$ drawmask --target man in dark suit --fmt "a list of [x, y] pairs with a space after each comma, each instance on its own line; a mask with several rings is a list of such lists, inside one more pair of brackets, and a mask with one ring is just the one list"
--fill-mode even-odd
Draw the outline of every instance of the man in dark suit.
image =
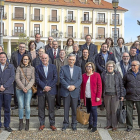
[[85, 48], [87, 48], [89, 51], [89, 55], [90, 57], [94, 57], [98, 54], [97, 50], [97, 46], [96, 45], [91, 43], [92, 39], [91, 35], [86, 35], [85, 39], [86, 41], [86, 43], [82, 46], [81, 47], [81, 51]]
[[35, 73], [36, 79], [36, 83], [38, 87], [37, 89], [38, 99], [38, 112], [40, 124], [39, 130], [43, 130], [45, 126], [45, 109], [46, 99], [48, 103], [49, 112], [49, 116], [50, 128], [54, 131], [56, 131], [57, 130], [55, 126], [55, 117], [54, 112], [55, 100], [55, 96], [57, 92], [56, 90], [57, 76], [57, 70], [55, 65], [51, 64], [49, 64], [49, 56], [47, 54], [43, 54], [42, 59], [41, 57], [42, 63], [42, 64], [36, 67], [36, 71]]
[[68, 58], [68, 61], [69, 65], [64, 65], [66, 66], [61, 67], [60, 74], [60, 79], [61, 87], [60, 94], [63, 98], [64, 112], [64, 119], [62, 131], [66, 130], [69, 125], [69, 112], [70, 106], [71, 104], [72, 112], [72, 125], [71, 123], [72, 129], [73, 131], [77, 130], [76, 126], [77, 124], [76, 115], [76, 111], [78, 102], [78, 98], [80, 93], [80, 86], [82, 82], [82, 78], [81, 69], [78, 67], [74, 65], [76, 58], [75, 54], [70, 54]]
[[52, 64], [54, 64], [54, 60], [57, 58], [59, 58], [60, 49], [58, 47], [58, 42], [57, 41], [53, 41], [52, 46], [53, 44], [53, 48], [48, 50], [47, 53], [48, 54], [50, 59], [52, 60]]
[[45, 52], [46, 54], [48, 50], [52, 48], [52, 43], [54, 39], [52, 39], [54, 38], [50, 36], [49, 38], [48, 36], [48, 43], [45, 47]]

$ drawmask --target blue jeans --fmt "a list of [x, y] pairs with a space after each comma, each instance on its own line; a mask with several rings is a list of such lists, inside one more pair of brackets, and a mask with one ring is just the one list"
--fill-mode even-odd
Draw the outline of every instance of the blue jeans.
[[29, 92], [25, 93], [24, 94], [23, 90], [16, 89], [16, 94], [18, 102], [19, 115], [19, 119], [23, 119], [24, 113], [24, 108], [25, 106], [25, 111], [26, 119], [30, 119], [30, 104], [32, 96], [32, 90], [31, 89], [27, 91]]
[[11, 100], [12, 95], [8, 94], [7, 94], [3, 93], [5, 94], [0, 94], [0, 129], [2, 125], [1, 120], [1, 108], [3, 105], [4, 109], [4, 127], [9, 127], [10, 121], [10, 114]]
[[89, 125], [91, 125], [93, 127], [97, 127], [97, 106], [92, 106], [91, 102], [91, 98], [86, 98], [86, 103], [87, 113], [90, 113], [89, 121]]

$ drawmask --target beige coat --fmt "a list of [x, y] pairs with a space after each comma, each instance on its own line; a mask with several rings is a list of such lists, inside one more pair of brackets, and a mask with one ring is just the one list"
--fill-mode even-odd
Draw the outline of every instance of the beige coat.
[[[59, 78], [61, 67], [62, 67], [60, 58], [58, 58], [54, 60], [54, 64], [56, 65], [57, 70], [58, 80], [57, 84], [58, 86], [60, 82], [60, 78]], [[64, 65], [62, 66], [67, 65], [68, 65], [68, 59], [66, 57], [64, 60]]]
[[31, 88], [35, 82], [35, 72], [34, 67], [33, 67], [30, 65], [29, 64], [26, 68], [23, 64], [22, 67], [22, 68], [25, 75], [29, 81], [29, 84], [28, 82], [25, 78], [21, 70], [21, 67], [19, 66], [17, 67], [15, 81], [16, 79], [16, 84], [17, 88], [23, 90], [25, 87], [27, 90], [31, 89]]
[[67, 58], [69, 54], [73, 52], [73, 46], [68, 46], [70, 47], [66, 46], [65, 45], [64, 51], [65, 49], [66, 55]]

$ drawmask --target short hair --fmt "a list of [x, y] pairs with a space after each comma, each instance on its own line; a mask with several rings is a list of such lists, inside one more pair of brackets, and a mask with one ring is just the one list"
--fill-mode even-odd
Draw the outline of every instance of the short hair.
[[89, 54], [89, 49], [85, 48], [82, 50], [82, 54], [83, 54], [83, 51], [86, 50], [87, 50]]
[[134, 46], [132, 46], [131, 45], [130, 50], [132, 49], [136, 49], [136, 50], [138, 49]]
[[124, 38], [120, 37], [117, 39], [117, 44], [120, 38], [121, 39], [123, 40], [123, 45], [125, 43]]
[[68, 55], [68, 59], [70, 57], [75, 57], [75, 61], [76, 59], [76, 55], [71, 53]]
[[61, 49], [60, 52], [63, 51], [66, 53], [65, 49]]
[[130, 56], [128, 52], [123, 52], [122, 56], [126, 53]]
[[53, 40], [55, 39], [51, 36], [49, 36], [48, 39], [51, 37], [53, 38]]
[[5, 52], [1, 52], [0, 55], [3, 54], [6, 56], [7, 59], [7, 54]]
[[131, 47], [135, 46], [135, 43], [138, 42], [139, 42], [140, 45], [140, 41], [138, 40], [137, 40], [135, 41], [134, 42], [131, 46]]
[[2, 46], [0, 46], [2, 48], [2, 52], [4, 50]]
[[137, 65], [140, 65], [140, 62], [137, 60], [135, 60], [130, 63], [134, 62], [137, 62]]
[[35, 42], [36, 41], [30, 41], [28, 44], [28, 49], [30, 52], [30, 46], [33, 42], [35, 45], [35, 50], [37, 46]]
[[57, 42], [58, 45], [58, 41], [55, 40], [51, 43], [54, 44], [52, 43]]
[[95, 72], [96, 70], [95, 64], [91, 62], [87, 62], [85, 66], [85, 71], [86, 73], [86, 68], [90, 63], [91, 65], [93, 70], [91, 71]]
[[21, 42], [20, 41], [19, 46], [22, 44], [27, 45], [23, 42]]
[[40, 33], [36, 33], [35, 36], [36, 38], [36, 35], [40, 35], [41, 37]]
[[107, 45], [107, 49], [108, 47], [107, 43], [103, 42], [105, 43], [102, 43], [101, 48], [103, 45]]
[[66, 44], [67, 47], [68, 45], [69, 40], [72, 40], [72, 47], [74, 43], [74, 40], [72, 38], [68, 38]]
[[111, 46], [109, 47], [113, 47], [113, 43], [114, 45], [113, 40], [110, 36], [109, 38], [106, 38], [105, 42], [106, 44], [108, 39], [109, 40], [111, 41]]
[[74, 43], [73, 46], [76, 45], [77, 45], [78, 48], [79, 46], [79, 44], [78, 43]]
[[27, 56], [29, 60], [29, 64], [31, 64], [31, 59], [29, 55], [28, 54], [24, 54], [20, 62], [20, 67], [22, 67], [23, 63], [23, 59], [26, 55]]
[[106, 70], [108, 66], [110, 64], [112, 64], [114, 69], [115, 69], [115, 62], [110, 60], [110, 62], [109, 60], [106, 64]]
[[85, 41], [86, 40], [87, 36], [90, 36], [92, 40], [92, 36], [89, 34], [88, 33], [85, 37]]
[[41, 51], [39, 50], [43, 49], [45, 53], [45, 49], [44, 48], [39, 48], [38, 51]]

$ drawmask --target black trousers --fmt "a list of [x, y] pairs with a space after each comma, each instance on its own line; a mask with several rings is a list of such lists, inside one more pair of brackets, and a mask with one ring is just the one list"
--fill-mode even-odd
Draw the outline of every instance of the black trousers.
[[56, 101], [56, 107], [60, 107], [61, 105], [61, 99], [60, 92], [61, 84], [59, 84], [58, 86], [57, 84], [57, 88]]
[[55, 95], [52, 95], [48, 92], [44, 92], [44, 95], [38, 96], [38, 113], [40, 124], [41, 125], [45, 125], [45, 113], [46, 99], [48, 103], [49, 118], [50, 126], [54, 126], [55, 124], [55, 116], [54, 112], [55, 100]]
[[16, 94], [16, 83], [15, 80], [13, 85], [14, 87], [14, 102], [15, 106], [18, 106], [18, 102]]
[[63, 97], [64, 112], [64, 120], [63, 125], [67, 127], [69, 126], [69, 110], [71, 106], [72, 112], [72, 122], [71, 126], [74, 127], [77, 125], [76, 115], [77, 111], [78, 98], [72, 98], [70, 94], [66, 97]]

